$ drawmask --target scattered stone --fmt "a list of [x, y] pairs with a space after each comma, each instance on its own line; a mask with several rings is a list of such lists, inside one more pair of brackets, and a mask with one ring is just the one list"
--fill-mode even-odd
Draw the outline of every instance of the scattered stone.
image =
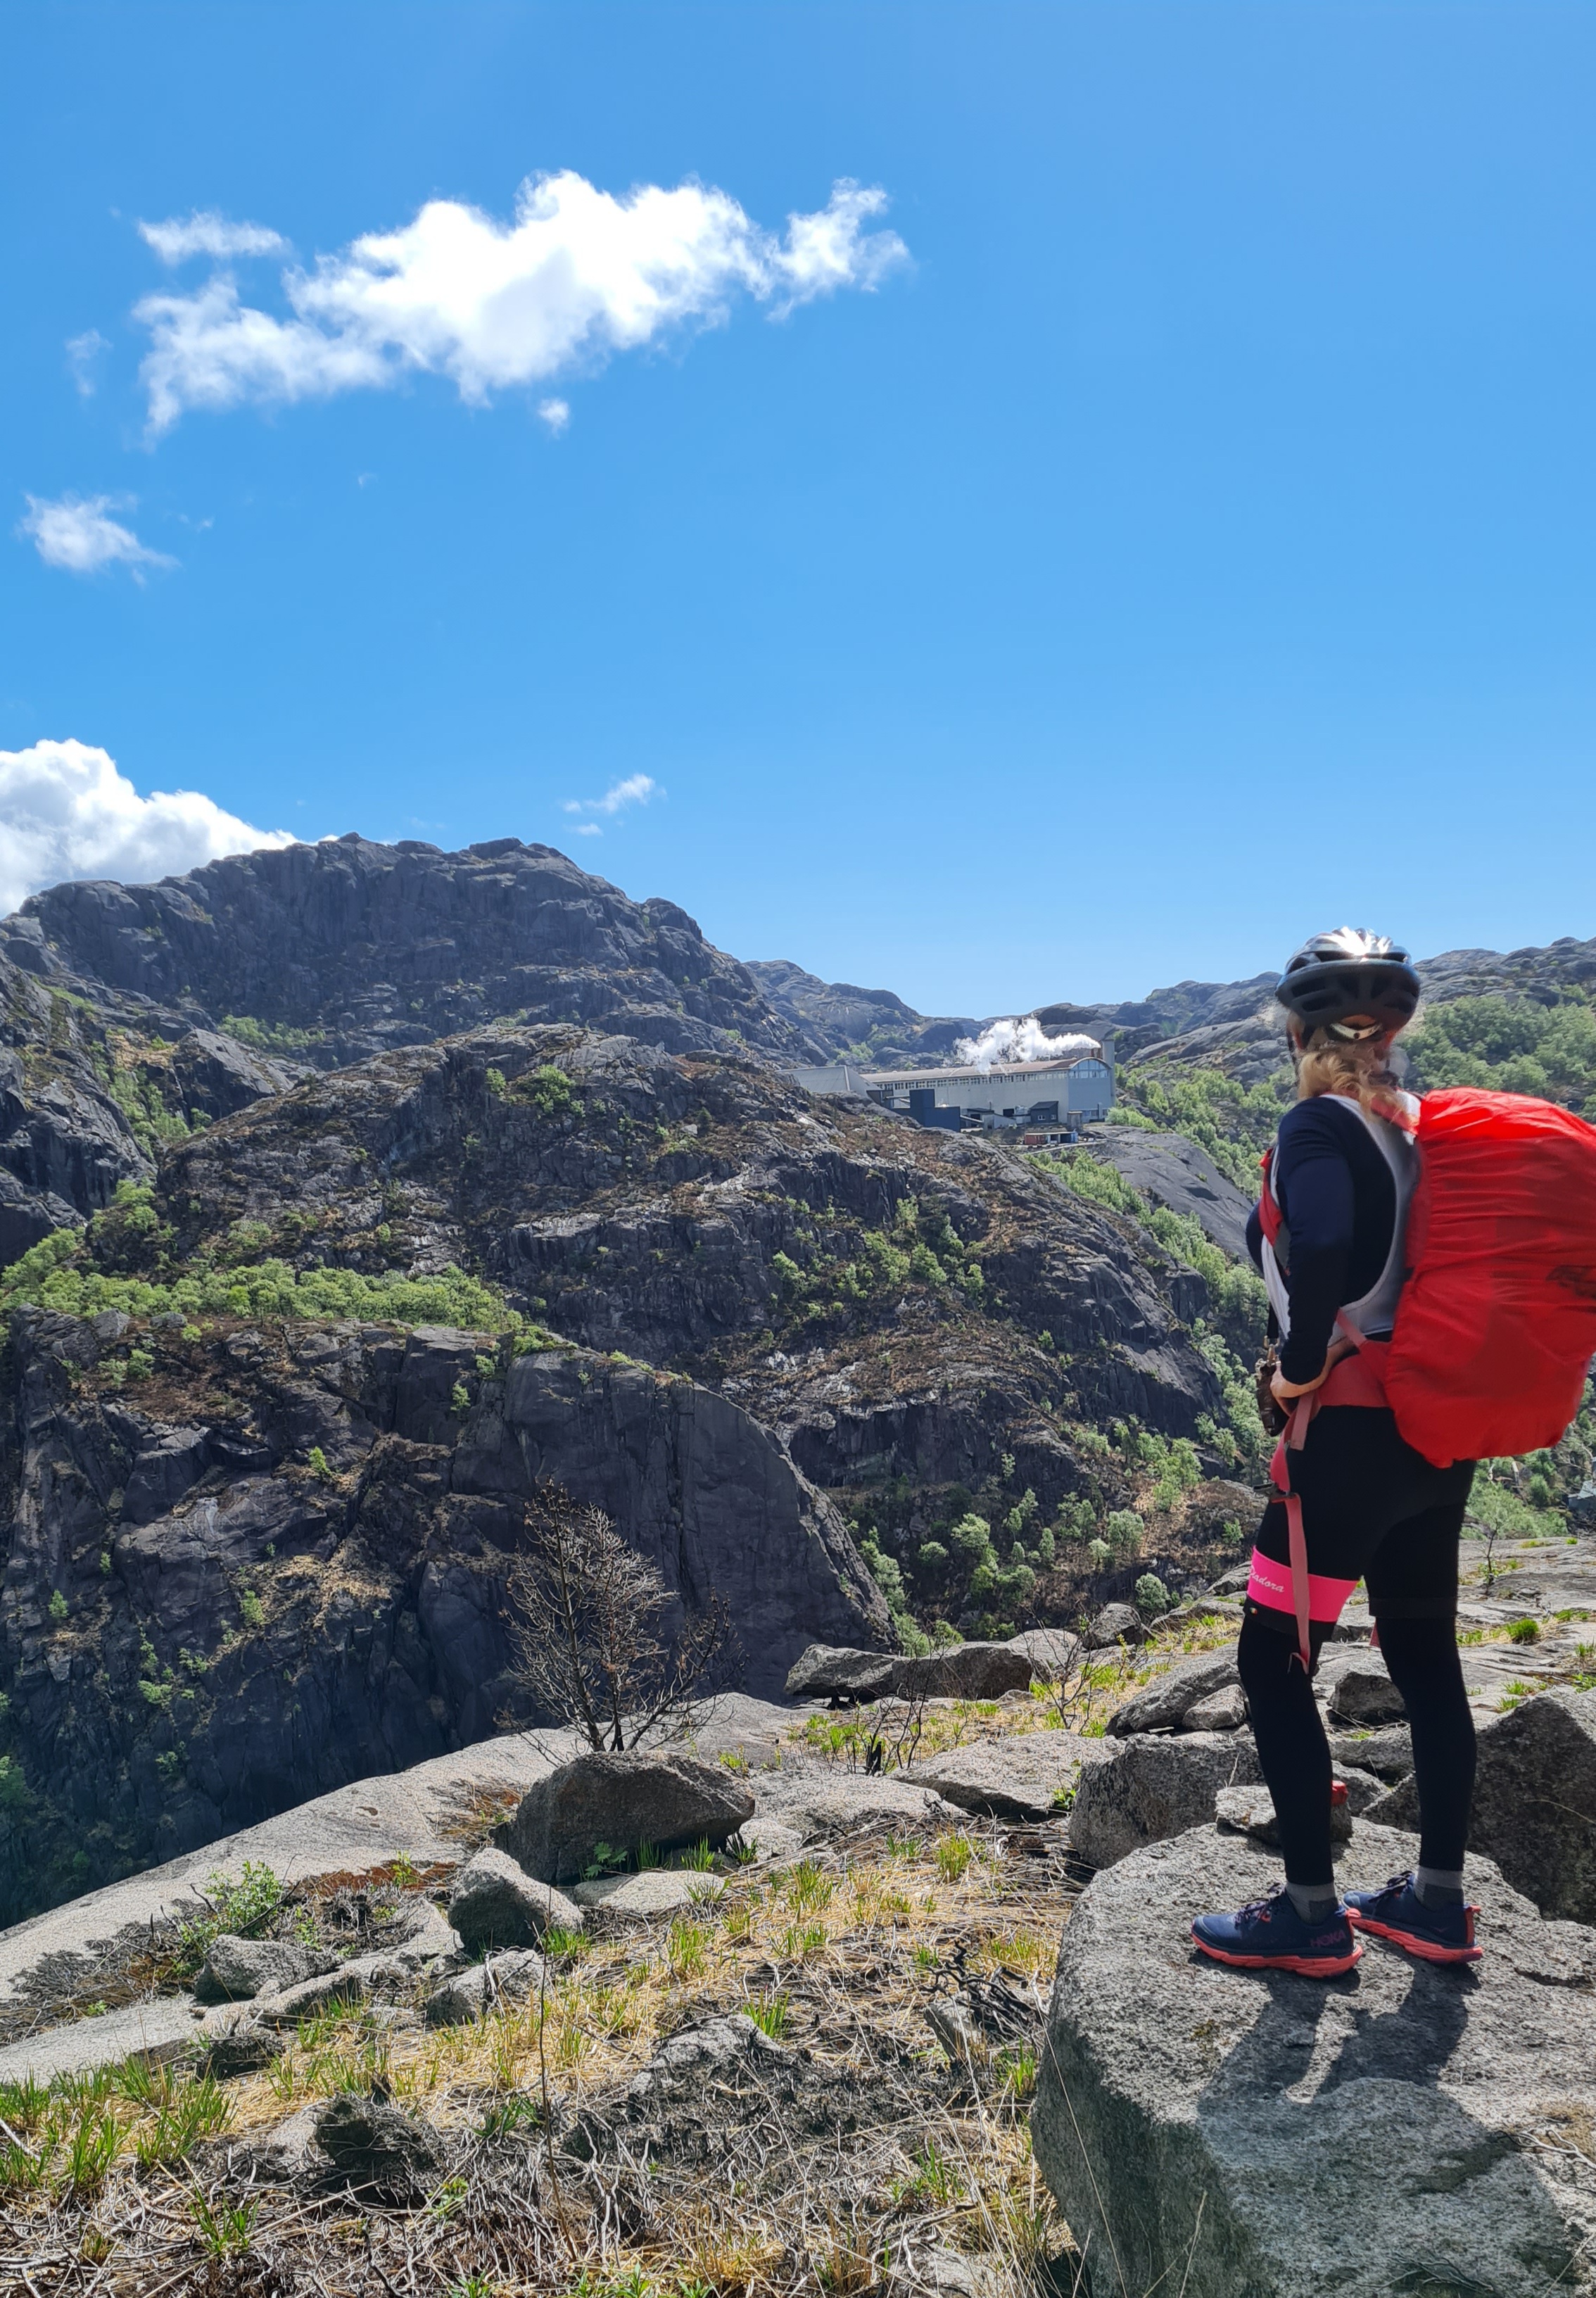
[[1247, 1707], [1245, 1695], [1238, 1682], [1228, 1684], [1200, 1699], [1186, 1711], [1181, 1720], [1183, 1730], [1189, 1732], [1227, 1732], [1239, 1730], [1247, 1722]]
[[252, 1939], [223, 1933], [213, 1940], [194, 1985], [195, 1996], [206, 2003], [236, 2003], [253, 2000], [258, 1995], [276, 1993], [334, 1969], [337, 1961], [335, 1955], [287, 1941]]
[[368, 2186], [393, 2194], [409, 2195], [434, 2184], [443, 2174], [448, 2162], [442, 2138], [431, 2125], [393, 2105], [347, 2091], [337, 2095], [317, 2114], [313, 2127], [316, 2142], [329, 2158], [340, 2182], [354, 2187]]
[[930, 2246], [916, 2249], [912, 2257], [893, 2267], [886, 2283], [887, 2298], [1003, 2298], [1011, 2286], [1006, 2277], [988, 2260], [975, 2258], [948, 2248], [934, 2239]]
[[996, 1699], [1012, 1690], [1028, 1690], [1033, 1672], [1030, 1656], [1009, 1644], [976, 1641], [954, 1646], [923, 1656], [895, 1660], [891, 1688], [896, 1696], [905, 1699], [931, 1698]]
[[580, 1908], [549, 1884], [533, 1881], [509, 1854], [491, 1847], [477, 1852], [455, 1876], [449, 1900], [449, 1922], [467, 1951], [537, 1946], [550, 1927], [580, 1932], [583, 1920]]
[[674, 1913], [718, 1898], [725, 1887], [723, 1880], [710, 1872], [675, 1869], [654, 1868], [637, 1872], [588, 1881], [573, 1887], [580, 1922], [582, 1909], [601, 1910], [609, 1919], [639, 1921]]
[[496, 2001], [521, 2001], [541, 1985], [544, 1969], [543, 1958], [536, 1950], [508, 1951], [443, 1978], [423, 2000], [422, 2010], [426, 2024], [435, 2027], [465, 2024], [483, 2015]]
[[[1245, 1838], [1202, 1828], [1145, 1849], [1094, 1880], [1065, 1926], [1030, 2130], [1036, 2159], [1084, 2253], [1108, 2261], [1114, 2292], [1185, 2291], [1185, 2298], [1390, 2298], [1398, 2292], [1530, 2298], [1581, 2286], [1592, 2220], [1587, 2183], [1535, 2151], [1555, 2118], [1584, 2119], [1596, 2104], [1596, 1996], [1580, 1989], [1573, 1926], [1544, 1923], [1487, 1861], [1468, 1860], [1465, 1889], [1481, 1905], [1485, 1958], [1466, 1974], [1425, 1963], [1371, 1938], [1355, 1971], [1337, 1983], [1230, 1970], [1194, 1953], [1187, 1932], [1192, 1915], [1253, 1900], [1278, 1879], [1278, 1862]], [[1377, 1881], [1413, 1864], [1417, 1840], [1359, 1821], [1342, 1864], [1350, 1881]]]
[[963, 1812], [1038, 1822], [1056, 1816], [1083, 1761], [1104, 1760], [1110, 1751], [1102, 1740], [1087, 1740], [1063, 1730], [1049, 1729], [958, 1747], [914, 1765], [904, 1775], [910, 1782], [930, 1788]]
[[1379, 1652], [1355, 1648], [1346, 1655], [1327, 1653], [1321, 1656], [1319, 1672], [1330, 1715], [1344, 1724], [1377, 1726], [1396, 1723], [1405, 1717], [1405, 1707]]
[[533, 1785], [500, 1835], [500, 1843], [529, 1875], [549, 1883], [583, 1876], [601, 1845], [630, 1854], [644, 1842], [659, 1850], [699, 1843], [722, 1844], [755, 1814], [755, 1798], [726, 1767], [674, 1752], [584, 1753]]
[[1125, 1737], [1145, 1732], [1168, 1729], [1180, 1724], [1193, 1707], [1211, 1695], [1237, 1682], [1236, 1647], [1232, 1645], [1221, 1650], [1179, 1659], [1127, 1700], [1109, 1719], [1107, 1730], [1114, 1737]]
[[1033, 1678], [1043, 1682], [1054, 1683], [1067, 1680], [1079, 1660], [1083, 1647], [1081, 1637], [1068, 1631], [1054, 1628], [1038, 1628], [1026, 1631], [1009, 1640], [1009, 1649], [1021, 1652], [1028, 1658]]
[[1134, 1606], [1124, 1603], [1112, 1603], [1104, 1607], [1089, 1624], [1085, 1638], [1089, 1649], [1104, 1649], [1121, 1642], [1137, 1646], [1147, 1640], [1149, 1629]]
[[1408, 1725], [1401, 1724], [1373, 1731], [1330, 1732], [1329, 1742], [1334, 1761], [1340, 1766], [1354, 1766], [1391, 1784], [1409, 1776], [1413, 1769], [1411, 1734]]
[[1211, 1593], [1215, 1596], [1240, 1598], [1245, 1597], [1251, 1577], [1251, 1558], [1229, 1567], [1211, 1583]]
[[885, 1696], [892, 1688], [895, 1662], [893, 1655], [812, 1643], [798, 1658], [789, 1672], [785, 1687], [788, 1699], [868, 1701]]
[[1261, 1777], [1251, 1733], [1170, 1735], [1139, 1734], [1126, 1741], [1107, 1761], [1082, 1767], [1071, 1817], [1071, 1848], [1078, 1858], [1097, 1870], [1110, 1867], [1149, 1842], [1178, 1835], [1212, 1818], [1218, 1791], [1228, 1786], [1257, 1784]]
[[787, 2062], [793, 2054], [765, 2034], [745, 2013], [713, 2017], [680, 2031], [663, 2045], [649, 2063], [628, 2086], [628, 2100], [634, 2103], [647, 2098], [657, 2089], [678, 2090], [689, 2086], [696, 2087], [712, 2075], [722, 2074], [749, 2059]]
[[[1596, 1692], [1552, 1690], [1479, 1726], [1477, 1767], [1469, 1837], [1470, 1848], [1493, 1859], [1510, 1884], [1548, 1914], [1596, 1925]], [[1418, 1826], [1417, 1781], [1410, 1778], [1385, 1796], [1369, 1815], [1387, 1826]]]
[[[1278, 1847], [1280, 1839], [1275, 1806], [1269, 1790], [1263, 1785], [1222, 1788], [1215, 1798], [1214, 1820], [1220, 1831], [1242, 1833], [1261, 1843]], [[1330, 1817], [1331, 1842], [1345, 1842], [1351, 1839], [1353, 1816], [1348, 1803], [1332, 1803]]]

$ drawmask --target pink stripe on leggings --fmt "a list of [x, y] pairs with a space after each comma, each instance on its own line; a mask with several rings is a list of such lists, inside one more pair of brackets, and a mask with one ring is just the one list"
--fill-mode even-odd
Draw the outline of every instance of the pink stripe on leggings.
[[[1251, 1600], [1269, 1608], [1293, 1614], [1294, 1606], [1289, 1566], [1261, 1554], [1253, 1549], [1247, 1594]], [[1309, 1574], [1310, 1619], [1316, 1623], [1334, 1624], [1358, 1583], [1355, 1580], [1344, 1580]]]

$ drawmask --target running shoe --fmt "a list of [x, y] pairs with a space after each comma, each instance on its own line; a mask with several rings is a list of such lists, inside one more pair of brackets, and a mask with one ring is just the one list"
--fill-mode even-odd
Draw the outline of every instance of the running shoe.
[[1191, 1937], [1200, 1950], [1222, 1963], [1245, 1969], [1280, 1970], [1327, 1980], [1351, 1971], [1363, 1952], [1341, 1906], [1328, 1917], [1312, 1924], [1303, 1922], [1284, 1888], [1277, 1885], [1265, 1897], [1243, 1906], [1237, 1913], [1202, 1915], [1192, 1923]]
[[1417, 1897], [1410, 1872], [1395, 1876], [1377, 1890], [1350, 1891], [1344, 1896], [1348, 1920], [1356, 1929], [1390, 1940], [1421, 1959], [1445, 1963], [1480, 1960], [1484, 1950], [1475, 1943], [1474, 1926], [1478, 1906], [1460, 1905], [1439, 1907], [1427, 1905]]

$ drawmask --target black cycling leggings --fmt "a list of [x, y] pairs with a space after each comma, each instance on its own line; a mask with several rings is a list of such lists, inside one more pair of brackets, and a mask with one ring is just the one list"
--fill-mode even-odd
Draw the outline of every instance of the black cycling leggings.
[[[1294, 1643], [1250, 1608], [1241, 1631], [1237, 1657], [1262, 1772], [1274, 1802], [1287, 1881], [1308, 1888], [1333, 1882], [1329, 1820], [1332, 1768], [1329, 1749], [1308, 1677], [1301, 1667]], [[1379, 1618], [1380, 1650], [1405, 1704], [1412, 1733], [1416, 1781], [1421, 1816], [1420, 1863], [1435, 1869], [1454, 1872], [1462, 1867], [1476, 1769], [1475, 1734], [1460, 1661], [1454, 1618], [1398, 1617]], [[1315, 1658], [1322, 1638], [1314, 1636]]]

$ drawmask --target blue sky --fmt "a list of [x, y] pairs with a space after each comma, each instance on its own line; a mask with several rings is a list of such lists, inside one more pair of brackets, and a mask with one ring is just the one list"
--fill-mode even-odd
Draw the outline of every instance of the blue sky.
[[[668, 894], [724, 947], [897, 990], [926, 1010], [988, 1013], [1258, 971], [1322, 922], [1369, 922], [1431, 950], [1592, 935], [1596, 151], [1588, 125], [1596, 20], [1589, 6], [950, 4], [143, 4], [13, 7], [0, 24], [7, 354], [0, 372], [0, 753], [72, 741], [106, 751], [140, 794], [190, 789], [263, 831], [550, 841], [636, 895]], [[280, 331], [294, 326], [285, 267], [348, 287], [352, 240], [406, 230], [430, 200], [463, 203], [509, 229], [523, 180], [564, 170], [606, 195], [697, 182], [741, 211], [721, 323], [663, 325], [644, 343], [508, 384], [368, 355], [376, 379], [283, 401], [190, 405], [151, 436], [144, 298], [193, 299], [219, 270]], [[897, 232], [908, 253], [821, 294], [793, 269], [786, 218], [824, 211], [839, 178], [888, 195], [859, 233]], [[281, 235], [289, 251], [165, 264], [136, 227], [201, 211]], [[47, 518], [87, 501], [154, 557], [72, 572]], [[0, 839], [31, 855], [21, 768]], [[569, 814], [645, 775], [648, 802]]]

